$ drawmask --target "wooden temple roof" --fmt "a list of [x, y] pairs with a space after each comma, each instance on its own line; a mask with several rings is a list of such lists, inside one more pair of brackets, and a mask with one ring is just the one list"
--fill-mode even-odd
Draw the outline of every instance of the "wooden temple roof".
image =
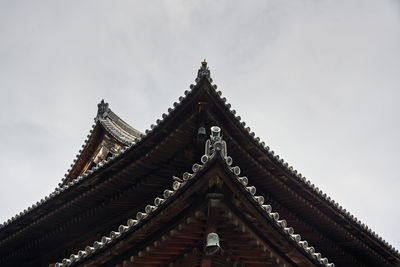
[[94, 118], [95, 122], [90, 133], [82, 146], [82, 148], [76, 156], [76, 158], [70, 168], [65, 175], [60, 186], [69, 182], [76, 178], [92, 167], [90, 165], [101, 148], [106, 144], [108, 148], [107, 151], [112, 155], [116, 154], [123, 148], [131, 146], [142, 133], [129, 125], [118, 116], [110, 109], [108, 104], [102, 100], [98, 105], [98, 109], [97, 116]]
[[[250, 130], [212, 82], [207, 64], [203, 63], [194, 84], [144, 135], [123, 122], [103, 101], [99, 104], [94, 126], [72, 166], [54, 192], [0, 226], [0, 266], [47, 266], [57, 262], [57, 266], [81, 265], [86, 266], [158, 266], [168, 264], [172, 266], [294, 266], [350, 266], [400, 266], [399, 252], [318, 188], [277, 155]], [[230, 155], [240, 167], [234, 167], [216, 152], [205, 161], [202, 157], [209, 129], [214, 125], [219, 126]], [[221, 241], [221, 251], [215, 256], [204, 255], [204, 239], [212, 217]], [[201, 158], [203, 163], [193, 165]]]
[[[215, 266], [231, 266], [235, 262], [241, 266], [308, 266], [312, 265], [321, 266], [334, 266], [311, 246], [290, 228], [284, 219], [280, 219], [278, 213], [272, 211], [272, 207], [264, 202], [264, 197], [256, 195], [256, 187], [248, 185], [248, 177], [240, 177], [240, 168], [236, 166], [230, 166], [229, 161], [222, 157], [220, 153], [215, 153], [202, 164], [193, 164], [191, 173], [185, 172], [181, 178], [174, 181], [170, 189], [166, 189], [162, 196], [155, 198], [153, 202], [145, 206], [144, 211], [138, 212], [135, 219], [129, 219], [126, 225], [120, 225], [117, 230], [97, 241], [60, 262], [55, 264], [56, 267], [72, 266], [76, 264], [86, 264], [90, 266], [108, 264], [108, 260], [115, 262], [115, 255], [123, 254], [120, 260], [124, 266], [154, 266], [167, 265], [175, 261], [175, 257], [186, 251], [198, 250], [197, 262], [192, 262], [192, 266], [200, 266], [206, 256], [202, 252], [202, 243], [207, 226], [210, 220], [214, 220], [213, 224], [218, 226], [218, 232], [224, 242], [225, 258], [231, 258], [232, 264], [223, 260], [223, 264]], [[171, 229], [162, 229], [167, 235], [157, 234], [152, 239], [151, 245], [144, 248], [139, 244], [153, 234], [149, 229], [143, 230], [154, 226], [158, 231], [166, 220]], [[267, 237], [263, 237], [255, 232], [266, 232]], [[111, 250], [105, 257], [101, 252], [106, 250]], [[163, 244], [167, 252], [159, 249]], [[234, 195], [238, 191], [243, 195]], [[171, 251], [172, 245], [177, 246]], [[281, 246], [277, 252], [276, 246]], [[237, 187], [232, 190], [228, 187]], [[178, 216], [186, 213], [185, 216]], [[201, 190], [205, 188], [210, 190]]]

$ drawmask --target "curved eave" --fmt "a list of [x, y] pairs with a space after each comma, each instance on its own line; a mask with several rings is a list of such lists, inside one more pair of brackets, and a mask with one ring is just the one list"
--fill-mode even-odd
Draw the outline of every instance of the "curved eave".
[[[265, 144], [246, 124], [244, 121], [241, 121], [241, 117], [236, 115], [236, 112], [222, 95], [222, 91], [216, 91], [217, 87], [215, 85], [211, 87], [215, 89], [207, 91], [215, 101], [215, 103], [220, 109], [218, 116], [222, 114], [229, 120], [231, 125], [235, 125], [236, 130], [226, 131], [241, 139], [239, 142], [243, 144], [251, 144], [253, 148], [246, 147], [247, 152], [255, 159], [259, 158], [260, 154], [266, 157], [273, 166], [283, 172], [285, 176], [289, 177], [295, 186], [293, 189], [297, 192], [305, 192], [306, 195], [312, 195], [313, 198], [322, 202], [327, 206], [329, 211], [338, 218], [345, 218], [348, 224], [352, 225], [354, 230], [362, 234], [360, 240], [373, 247], [377, 246], [384, 250], [400, 263], [400, 255], [399, 251], [378, 235], [367, 226], [350, 213], [325, 193], [317, 187], [285, 161]], [[205, 82], [209, 82], [205, 79], [201, 80]], [[200, 85], [197, 83], [196, 88]]]
[[139, 137], [142, 133], [134, 128], [124, 121], [111, 110], [109, 110], [108, 115], [109, 119], [114, 122], [122, 132], [126, 132], [122, 134], [128, 135], [130, 139], [135, 139]]
[[94, 152], [90, 148], [97, 145], [99, 141], [99, 138], [102, 138], [105, 132], [107, 134], [115, 140], [115, 142], [124, 147], [128, 147], [134, 144], [136, 140], [140, 137], [141, 133], [129, 125], [120, 118], [113, 112], [109, 109], [106, 116], [102, 117], [97, 116], [95, 119], [95, 123], [87, 138], [82, 146], [82, 148], [79, 152], [71, 165], [71, 168], [67, 172], [62, 180], [62, 185], [70, 182], [77, 177], [82, 174], [83, 165], [90, 159]]
[[[14, 224], [17, 223], [28, 224], [24, 222], [26, 217], [32, 216], [32, 212], [37, 210], [44, 204], [52, 199], [60, 193], [69, 188], [72, 183], [77, 179], [87, 178], [98, 169], [105, 165], [105, 162], [101, 163], [101, 166], [98, 166], [93, 169], [89, 169], [83, 173], [82, 171], [87, 161], [91, 159], [97, 147], [104, 137], [105, 133], [114, 139], [116, 143], [120, 144], [124, 149], [119, 153], [121, 154], [125, 151], [127, 147], [131, 146], [138, 140], [139, 140], [142, 133], [131, 127], [110, 110], [110, 115], [103, 119], [99, 119], [95, 118], [95, 122], [92, 127], [76, 157], [59, 184], [51, 194], [43, 198], [27, 208], [1, 224], [0, 225], [0, 231], [6, 228], [12, 229]], [[9, 230], [12, 231], [18, 231], [20, 227], [14, 226], [15, 230]]]
[[[155, 139], [159, 140], [165, 137], [167, 132], [172, 132], [175, 124], [170, 127], [165, 122], [172, 119], [176, 107], [182, 103], [174, 103], [174, 108], [170, 108], [167, 114], [163, 114], [161, 119], [157, 120], [157, 127], [153, 124], [150, 130], [146, 130], [146, 134], [141, 134], [131, 146], [126, 146], [116, 154], [101, 163], [93, 168], [83, 173], [74, 179], [66, 182], [66, 177], [54, 191], [22, 212], [0, 225], [0, 244], [4, 242], [9, 241], [26, 230], [26, 228], [37, 225], [44, 219], [50, 216], [55, 212], [61, 211], [65, 205], [60, 207], [55, 210], [46, 208], [51, 202], [66, 199], [69, 201], [85, 196], [84, 191], [79, 195], [73, 193], [78, 188], [89, 188], [94, 184], [98, 182], [95, 178], [113, 164], [122, 161], [127, 154], [133, 154], [132, 157], [139, 158], [144, 156], [143, 152], [148, 150], [148, 146], [153, 147], [156, 142], [151, 141]], [[93, 126], [84, 144], [72, 166], [72, 168], [76, 165], [77, 161], [82, 157], [86, 148], [97, 138], [97, 134], [101, 133], [103, 126], [97, 121]], [[153, 131], [161, 125], [168, 126], [169, 130], [163, 131]], [[189, 90], [184, 93], [189, 95]], [[182, 96], [179, 100], [183, 100]], [[67, 173], [71, 173], [70, 169]]]
[[103, 117], [99, 117], [95, 119], [105, 128], [106, 132], [112, 136], [122, 144], [126, 146], [129, 146], [133, 144], [137, 138], [139, 138], [142, 133], [135, 129], [125, 122], [120, 118], [113, 112], [110, 109], [107, 113], [107, 116]]
[[[151, 140], [158, 139], [156, 136], [165, 136], [165, 132], [171, 131], [173, 125], [168, 125], [173, 118], [178, 117], [182, 117], [181, 110], [185, 108], [189, 103], [192, 96], [205, 85], [207, 87], [208, 93], [212, 95], [225, 114], [245, 138], [253, 147], [257, 152], [267, 156], [274, 166], [286, 173], [289, 178], [297, 185], [297, 189], [309, 192], [314, 198], [322, 201], [333, 210], [336, 215], [345, 218], [357, 231], [364, 232], [369, 239], [385, 250], [399, 261], [400, 257], [398, 251], [360, 222], [352, 215], [346, 211], [338, 204], [320, 190], [313, 185], [305, 178], [290, 166], [272, 151], [252, 132], [245, 125], [231, 108], [230, 104], [227, 104], [225, 98], [221, 98], [221, 93], [216, 91], [216, 86], [211, 85], [207, 79], [203, 78], [197, 84], [192, 86], [190, 91], [185, 91], [185, 96], [179, 98], [179, 102], [175, 102], [172, 108], [169, 109], [167, 114], [163, 114], [149, 130], [146, 130], [146, 134], [138, 138], [136, 143], [120, 151], [120, 153], [110, 158], [102, 164], [87, 172], [68, 183], [63, 184], [48, 196], [35, 204], [26, 211], [22, 212], [19, 217], [35, 209], [37, 209], [49, 201], [57, 197], [61, 194], [65, 194], [105, 169], [115, 162], [119, 160], [129, 153], [134, 152], [139, 147], [148, 144], [152, 147], [156, 143]], [[0, 226], [0, 230], [15, 220], [14, 216], [9, 222]], [[87, 144], [94, 133], [93, 129], [85, 144]], [[96, 128], [95, 124], [92, 128]]]
[[93, 246], [89, 246], [55, 264], [56, 267], [74, 266], [78, 264], [82, 264], [91, 259], [103, 251], [107, 250], [128, 236], [153, 219], [155, 215], [161, 212], [167, 207], [173, 205], [173, 202], [197, 181], [201, 178], [203, 174], [215, 164], [219, 164], [228, 176], [233, 178], [234, 183], [239, 189], [264, 217], [265, 223], [269, 223], [290, 243], [311, 262], [318, 266], [324, 266], [331, 267], [335, 264], [329, 263], [328, 259], [323, 257], [320, 253], [316, 252], [315, 248], [308, 245], [307, 241], [301, 239], [300, 234], [295, 234], [293, 228], [288, 227], [284, 219], [279, 219], [279, 214], [272, 211], [271, 206], [265, 204], [260, 200], [260, 196], [255, 196], [251, 193], [251, 189], [241, 181], [239, 176], [234, 171], [219, 154], [216, 154], [203, 165], [199, 164], [192, 165], [193, 173], [186, 173], [190, 178], [177, 186], [176, 183], [173, 189], [166, 189], [163, 196], [158, 197], [154, 200], [155, 206], [152, 204], [147, 205], [145, 212], [138, 212], [136, 220], [130, 218], [126, 225], [122, 225], [115, 231], [111, 231], [109, 236], [104, 236], [98, 241], [94, 241]]
[[100, 123], [96, 122], [92, 127], [92, 129], [87, 136], [87, 139], [85, 139], [84, 143], [76, 156], [76, 157], [64, 176], [64, 177], [59, 185], [61, 187], [66, 184], [70, 182], [80, 175], [84, 166], [89, 159], [93, 154], [99, 143], [104, 136], [104, 132], [103, 128]]

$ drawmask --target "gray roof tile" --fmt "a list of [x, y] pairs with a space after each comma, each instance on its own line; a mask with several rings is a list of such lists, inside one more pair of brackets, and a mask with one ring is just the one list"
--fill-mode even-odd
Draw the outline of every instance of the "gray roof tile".
[[[130, 231], [141, 222], [149, 217], [158, 207], [162, 206], [166, 199], [170, 197], [187, 186], [187, 180], [196, 177], [211, 159], [222, 154], [218, 153], [213, 153], [207, 160], [204, 165], [195, 163], [192, 167], [193, 174], [186, 174], [186, 180], [180, 184], [177, 180], [173, 182], [173, 190], [165, 189], [163, 196], [164, 198], [157, 197], [153, 200], [155, 205], [147, 205], [145, 208], [145, 212], [138, 212], [136, 216], [136, 220], [129, 219], [126, 225], [119, 226], [118, 231], [111, 231], [108, 237], [103, 236], [100, 241], [96, 241], [93, 243], [93, 247], [87, 247], [76, 254], [72, 254], [69, 259], [64, 259], [60, 262], [56, 263], [55, 267], [60, 267], [69, 266], [75, 263], [82, 262], [87, 256], [111, 245], [116, 241], [123, 237], [123, 234]], [[247, 186], [248, 179], [239, 176], [240, 172], [235, 171], [239, 167], [230, 167], [225, 159], [224, 161], [230, 170], [239, 182], [252, 197], [251, 199], [265, 211], [266, 218], [269, 218], [269, 221], [276, 225], [289, 239], [294, 241], [296, 245], [312, 258], [320, 265], [329, 267], [333, 267], [335, 265], [329, 262], [327, 258], [322, 258], [321, 253], [316, 253], [314, 247], [308, 245], [307, 241], [301, 239], [300, 234], [294, 234], [294, 231], [292, 227], [287, 227], [287, 222], [284, 220], [279, 220], [279, 214], [276, 212], [272, 212], [271, 205], [264, 205], [264, 198], [261, 196], [255, 196], [256, 190], [255, 186]]]

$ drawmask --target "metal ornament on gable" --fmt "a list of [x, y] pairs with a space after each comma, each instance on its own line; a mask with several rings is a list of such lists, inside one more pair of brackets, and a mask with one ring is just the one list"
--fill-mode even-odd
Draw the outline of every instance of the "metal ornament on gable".
[[232, 163], [232, 158], [228, 156], [227, 155], [227, 147], [226, 143], [223, 139], [222, 141], [221, 131], [220, 127], [216, 126], [212, 126], [211, 128], [211, 132], [210, 137], [206, 142], [205, 147], [205, 152], [200, 161], [204, 164], [218, 151], [225, 160], [229, 167]]

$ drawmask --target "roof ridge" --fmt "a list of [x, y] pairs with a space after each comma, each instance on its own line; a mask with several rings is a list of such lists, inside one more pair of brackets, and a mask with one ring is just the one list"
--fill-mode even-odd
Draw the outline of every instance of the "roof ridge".
[[[222, 96], [222, 92], [217, 90], [217, 85], [212, 83], [211, 77], [206, 79], [211, 85], [213, 93], [217, 98], [227, 109], [231, 115], [237, 122], [258, 147], [280, 166], [291, 176], [295, 178], [302, 183], [309, 189], [323, 199], [328, 202], [330, 206], [336, 210], [346, 218], [353, 222], [375, 240], [391, 251], [395, 256], [400, 257], [399, 251], [382, 238], [340, 205], [329, 196], [313, 184], [305, 177], [271, 150], [269, 146], [252, 132], [250, 127], [246, 127], [246, 123], [242, 121], [240, 116], [236, 116], [236, 110], [231, 108], [231, 104], [227, 102], [226, 98]], [[0, 230], [26, 214], [39, 207], [56, 196], [82, 182], [82, 181], [108, 166], [116, 160], [146, 140], [153, 131], [163, 124], [166, 119], [170, 117], [175, 113], [175, 109], [181, 105], [189, 95], [192, 95], [204, 76], [195, 78], [196, 85], [191, 84], [190, 89], [184, 91], [184, 95], [178, 98], [179, 102], [174, 102], [172, 107], [168, 108], [168, 112], [162, 114], [161, 118], [156, 120], [156, 124], [151, 124], [150, 129], [147, 129], [144, 134], [141, 132], [135, 142], [122, 149], [116, 154], [102, 162], [98, 165], [79, 176], [67, 184], [59, 183], [58, 187], [51, 193], [23, 211], [4, 222], [0, 226]], [[95, 128], [97, 124], [95, 123], [92, 128], [79, 153], [84, 149], [92, 136]], [[77, 154], [76, 158], [71, 166], [72, 168], [81, 154]], [[62, 181], [66, 180], [63, 177]], [[11, 236], [16, 234], [22, 230], [21, 230]], [[208, 75], [209, 71], [207, 66]], [[9, 239], [10, 236], [5, 239]]]
[[226, 103], [227, 101], [225, 97], [222, 97], [222, 91], [216, 91], [216, 96], [223, 102], [225, 106], [231, 114], [237, 121], [245, 131], [248, 137], [253, 140], [253, 142], [265, 152], [279, 165], [284, 168], [286, 172], [295, 177], [306, 186], [320, 197], [329, 203], [330, 206], [335, 209], [341, 214], [353, 222], [358, 226], [364, 231], [377, 241], [386, 247], [398, 257], [400, 257], [399, 250], [392, 246], [374, 231], [352, 214], [344, 208], [338, 203], [316, 186], [309, 180], [299, 172], [292, 166], [267, 146], [264, 141], [262, 141], [260, 137], [257, 137], [250, 127], [246, 127], [246, 123], [242, 121], [240, 116], [235, 116], [237, 111], [231, 108], [231, 103]]
[[[141, 133], [141, 132], [135, 129], [125, 122], [118, 116], [109, 108], [109, 104], [102, 99], [97, 105], [98, 107], [97, 115], [94, 119], [94, 123], [81, 148], [67, 171], [59, 184], [60, 188], [66, 180], [70, 175], [72, 171], [76, 165], [83, 152], [86, 148], [94, 133], [95, 127], [99, 124], [111, 135], [126, 146], [131, 146], [136, 140]], [[137, 132], [137, 136], [133, 135], [127, 138], [126, 135], [120, 136], [116, 133], [112, 127], [106, 120], [109, 116], [114, 117], [133, 129], [131, 130]]]
[[[81, 154], [88, 144], [90, 139], [93, 135], [97, 123], [95, 117], [95, 122], [92, 126], [90, 131], [82, 146], [72, 164], [70, 169], [68, 169], [61, 181], [52, 193], [51, 193], [30, 206], [26, 209], [0, 224], [0, 230], [26, 214], [37, 208], [69, 188], [76, 184], [78, 184], [90, 176], [94, 173], [106, 167], [120, 157], [130, 150], [137, 146], [138, 144], [143, 143], [143, 140], [152, 132], [171, 115], [178, 106], [181, 105], [182, 101], [187, 98], [187, 96], [193, 93], [195, 85], [191, 84], [190, 86], [190, 90], [184, 90], [184, 96], [179, 96], [179, 102], [174, 102], [172, 107], [168, 108], [168, 112], [162, 114], [161, 118], [156, 120], [156, 124], [151, 124], [150, 129], [146, 129], [145, 133], [140, 132], [138, 138], [132, 143], [126, 147], [122, 148], [118, 153], [112, 156], [101, 162], [96, 166], [90, 169], [83, 173], [75, 179], [66, 184], [62, 184], [64, 182], [75, 165]], [[108, 106], [108, 103], [104, 103], [104, 107], [101, 101], [99, 104], [102, 104], [103, 108]], [[216, 88], [216, 85], [213, 86]]]
[[300, 234], [295, 234], [293, 228], [287, 226], [287, 222], [283, 219], [279, 220], [279, 213], [272, 212], [272, 208], [269, 204], [264, 204], [264, 196], [255, 196], [256, 190], [255, 186], [248, 186], [248, 181], [247, 177], [240, 177], [240, 168], [237, 166], [231, 168], [232, 158], [227, 155], [226, 144], [218, 134], [221, 128], [214, 126], [214, 131], [206, 143], [205, 153], [201, 158], [202, 164], [195, 163], [192, 166], [193, 173], [184, 172], [182, 178], [173, 179], [172, 190], [166, 189], [163, 194], [164, 198], [156, 197], [154, 200], [154, 205], [147, 204], [144, 212], [138, 212], [135, 219], [128, 219], [127, 225], [120, 225], [117, 231], [111, 231], [109, 236], [103, 236], [100, 241], [94, 241], [93, 246], [86, 246], [85, 250], [80, 250], [75, 254], [71, 254], [69, 258], [65, 258], [60, 262], [55, 263], [55, 267], [64, 267], [73, 265], [78, 263], [86, 258], [102, 249], [106, 248], [117, 241], [128, 232], [132, 232], [141, 222], [149, 217], [156, 210], [160, 207], [171, 197], [176, 193], [189, 185], [189, 181], [201, 174], [204, 169], [219, 155], [228, 168], [235, 176], [240, 185], [244, 187], [255, 204], [259, 205], [266, 214], [268, 219], [277, 226], [284, 235], [301, 249], [313, 260], [320, 265], [328, 267], [334, 267], [334, 263], [329, 263], [328, 259], [322, 257], [321, 253], [316, 252], [314, 247], [308, 245], [307, 241], [301, 239]]
[[[84, 142], [84, 143], [72, 163], [70, 169], [68, 169], [61, 181], [58, 185], [54, 190], [54, 191], [42, 198], [38, 201], [14, 216], [0, 224], [0, 230], [4, 228], [21, 217], [39, 207], [68, 189], [81, 182], [94, 173], [107, 166], [116, 159], [122, 156], [128, 147], [132, 147], [136, 145], [140, 141], [142, 137], [141, 137], [137, 137], [135, 141], [130, 143], [130, 145], [121, 149], [118, 154], [112, 156], [101, 162], [97, 165], [81, 174], [75, 179], [66, 184], [63, 184], [76, 164], [83, 151], [84, 151], [93, 135], [95, 127], [98, 125], [96, 121], [92, 126], [87, 137]], [[18, 233], [23, 230], [17, 232], [0, 241], [1, 243], [10, 238]], [[144, 135], [140, 132], [139, 132], [141, 136]]]
[[102, 99], [98, 105], [97, 104], [98, 108], [97, 114], [94, 120], [96, 121], [98, 120], [102, 120], [106, 118], [109, 118], [115, 122], [125, 131], [133, 135], [138, 134], [141, 132], [137, 130], [118, 116], [117, 114], [113, 112], [109, 106], [110, 105], [103, 100], [105, 99]]

